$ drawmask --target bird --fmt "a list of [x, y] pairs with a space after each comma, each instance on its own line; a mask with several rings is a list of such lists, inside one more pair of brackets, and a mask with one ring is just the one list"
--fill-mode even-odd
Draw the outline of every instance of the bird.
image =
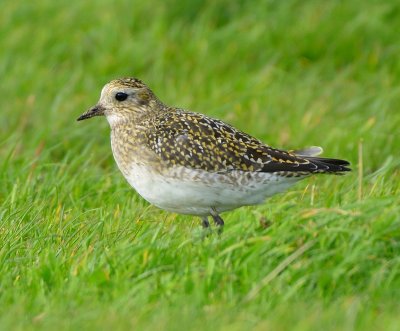
[[179, 108], [169, 106], [162, 102], [146, 84], [137, 78], [128, 77], [110, 81], [103, 87], [98, 103], [82, 114], [77, 120], [81, 121], [98, 116], [105, 116], [111, 129], [111, 147], [116, 164], [130, 185], [148, 202], [164, 210], [180, 214], [200, 216], [203, 228], [210, 228], [209, 218], [212, 218], [217, 228], [221, 229], [225, 224], [220, 214], [246, 205], [263, 204], [267, 198], [284, 191], [300, 180], [315, 174], [342, 174], [351, 170], [348, 161], [339, 159], [319, 157], [323, 148], [315, 146], [296, 150], [285, 150], [274, 148], [223, 121], [198, 113]]

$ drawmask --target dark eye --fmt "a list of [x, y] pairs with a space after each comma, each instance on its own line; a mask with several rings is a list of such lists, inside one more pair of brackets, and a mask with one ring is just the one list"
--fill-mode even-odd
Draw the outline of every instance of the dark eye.
[[118, 92], [117, 94], [116, 92], [115, 99], [119, 101], [123, 101], [127, 99], [128, 95], [128, 94], [122, 92]]

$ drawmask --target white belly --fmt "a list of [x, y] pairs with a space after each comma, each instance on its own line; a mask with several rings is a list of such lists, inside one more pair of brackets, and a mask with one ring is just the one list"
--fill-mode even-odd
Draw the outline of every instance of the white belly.
[[208, 173], [201, 170], [194, 170], [181, 167], [176, 167], [167, 174], [159, 174], [144, 166], [134, 164], [125, 175], [128, 182], [144, 199], [162, 209], [182, 214], [198, 215], [202, 216], [209, 215], [212, 207], [219, 213], [246, 205], [252, 205], [261, 203], [268, 197], [283, 191], [300, 179], [298, 178], [286, 178], [272, 174], [260, 173], [251, 174], [233, 170], [229, 175], [225, 174]]

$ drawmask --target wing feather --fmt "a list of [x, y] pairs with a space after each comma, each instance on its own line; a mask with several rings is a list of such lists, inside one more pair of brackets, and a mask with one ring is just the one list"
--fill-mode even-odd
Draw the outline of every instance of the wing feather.
[[165, 162], [171, 166], [183, 166], [195, 169], [201, 169], [212, 172], [225, 172], [236, 170], [258, 172], [292, 172], [301, 173], [328, 172], [337, 172], [348, 171], [348, 162], [341, 160], [314, 157], [319, 149], [315, 148], [307, 153], [307, 149], [300, 150], [298, 155], [295, 151], [285, 151], [273, 148], [253, 137], [236, 129], [225, 122], [199, 114], [178, 109], [154, 121], [157, 125], [156, 130], [148, 131], [147, 136], [148, 146]]

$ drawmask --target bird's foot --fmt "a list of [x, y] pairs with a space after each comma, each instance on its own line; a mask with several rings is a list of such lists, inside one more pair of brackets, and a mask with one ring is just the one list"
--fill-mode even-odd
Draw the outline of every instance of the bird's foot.
[[211, 210], [211, 215], [218, 230], [217, 231], [219, 235], [221, 235], [223, 231], [224, 226], [224, 222], [222, 218], [219, 215], [213, 207]]
[[[214, 211], [211, 214], [212, 217], [216, 226], [217, 226], [217, 232], [219, 235], [222, 234], [224, 225], [224, 222], [222, 218]], [[201, 223], [204, 230], [205, 231], [209, 232], [210, 228], [210, 224], [208, 220], [208, 216], [204, 216], [200, 219], [202, 219]]]
[[209, 217], [206, 216], [202, 217], [202, 226], [205, 230], [206, 229], [210, 227], [210, 222], [209, 224], [208, 218]]

